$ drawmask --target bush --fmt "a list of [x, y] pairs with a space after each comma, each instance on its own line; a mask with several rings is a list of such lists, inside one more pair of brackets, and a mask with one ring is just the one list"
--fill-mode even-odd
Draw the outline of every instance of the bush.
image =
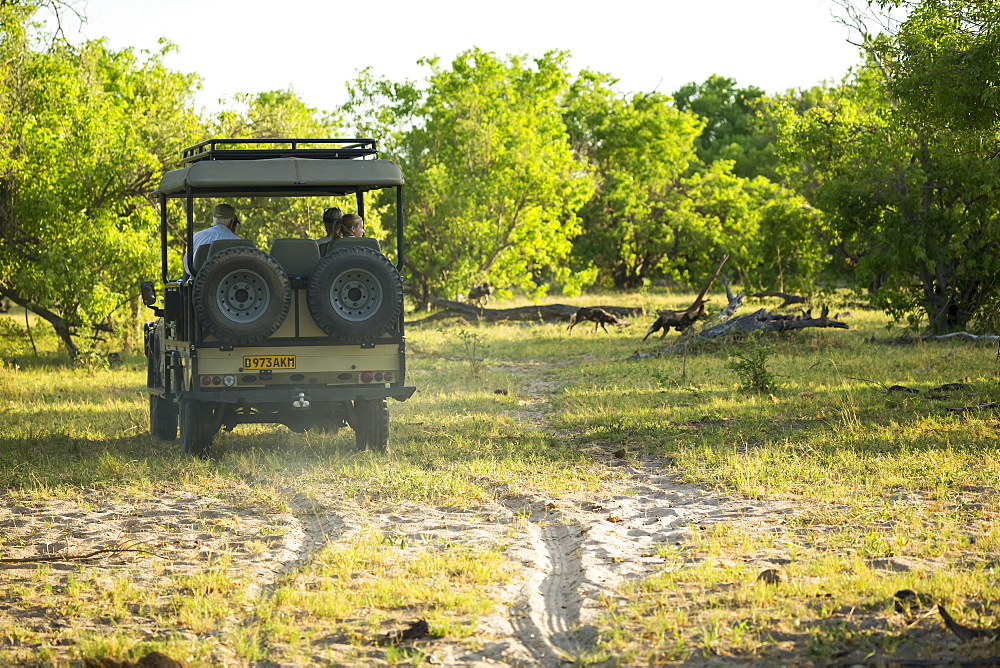
[[778, 384], [777, 377], [766, 368], [769, 360], [775, 351], [773, 346], [762, 342], [760, 333], [749, 336], [730, 352], [728, 360], [724, 367], [733, 371], [739, 378], [741, 391], [762, 394], [771, 393], [776, 390]]

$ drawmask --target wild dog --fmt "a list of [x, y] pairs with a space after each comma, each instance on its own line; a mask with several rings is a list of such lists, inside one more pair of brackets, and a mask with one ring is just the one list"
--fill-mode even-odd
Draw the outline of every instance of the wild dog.
[[596, 333], [598, 327], [609, 333], [606, 325], [611, 325], [616, 326], [620, 324], [616, 316], [600, 308], [594, 307], [581, 307], [571, 316], [568, 331], [571, 331], [576, 324], [585, 321], [590, 321], [595, 323], [595, 327], [594, 332]]
[[480, 308], [488, 302], [493, 290], [492, 286], [486, 283], [485, 283], [474, 286], [470, 290], [466, 298], [466, 302]]
[[672, 326], [676, 331], [681, 332], [688, 327], [696, 320], [704, 315], [705, 306], [704, 302], [696, 303], [693, 308], [690, 307], [684, 311], [666, 310], [658, 311], [658, 316], [652, 325], [648, 328], [643, 340], [644, 341], [652, 334], [658, 331], [662, 332], [660, 338], [664, 338]]

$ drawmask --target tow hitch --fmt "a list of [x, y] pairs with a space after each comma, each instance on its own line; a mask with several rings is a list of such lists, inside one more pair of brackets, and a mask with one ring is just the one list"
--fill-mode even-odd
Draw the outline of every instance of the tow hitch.
[[298, 392], [298, 398], [292, 402], [292, 408], [301, 410], [308, 409], [311, 405], [304, 392]]

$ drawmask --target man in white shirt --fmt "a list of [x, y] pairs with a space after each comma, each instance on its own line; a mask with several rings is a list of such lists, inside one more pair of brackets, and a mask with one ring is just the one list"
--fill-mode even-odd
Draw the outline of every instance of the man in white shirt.
[[[241, 239], [235, 232], [236, 227], [240, 222], [233, 207], [227, 203], [220, 203], [213, 210], [213, 224], [209, 227], [194, 234], [193, 236], [192, 257], [200, 245], [208, 244], [218, 239]], [[186, 251], [183, 255], [183, 264], [186, 275], [192, 274], [188, 265], [188, 255]]]

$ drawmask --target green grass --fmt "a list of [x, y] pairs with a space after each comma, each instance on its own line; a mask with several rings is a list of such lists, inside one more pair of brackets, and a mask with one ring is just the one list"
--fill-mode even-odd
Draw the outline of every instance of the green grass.
[[[902, 588], [930, 591], [953, 607], [979, 605], [965, 623], [996, 626], [998, 585], [992, 566], [1000, 549], [1000, 461], [996, 456], [997, 412], [947, 410], [1000, 400], [996, 347], [955, 341], [891, 347], [882, 316], [856, 311], [849, 330], [806, 330], [763, 338], [774, 350], [766, 366], [777, 382], [770, 392], [745, 392], [740, 377], [726, 366], [739, 342], [709, 343], [681, 354], [629, 359], [634, 352], [660, 349], [660, 339], [641, 342], [648, 318], [606, 334], [542, 323], [450, 324], [409, 328], [408, 370], [419, 391], [408, 403], [392, 403], [392, 454], [356, 453], [351, 432], [294, 434], [277, 425], [245, 426], [219, 437], [215, 459], [195, 460], [148, 436], [143, 360], [133, 353], [117, 368], [68, 367], [50, 347], [35, 355], [22, 342], [0, 356], [0, 492], [9, 506], [88, 498], [90, 492], [135, 502], [185, 490], [272, 513], [302, 512], [304, 501], [325, 512], [348, 506], [363, 514], [398, 505], [474, 509], [482, 503], [523, 493], [593, 493], [618, 474], [586, 453], [594, 448], [667, 458], [681, 480], [739, 498], [795, 501], [803, 510], [787, 522], [780, 537], [719, 524], [682, 546], [664, 546], [662, 573], [622, 588], [607, 604], [600, 643], [580, 661], [645, 663], [699, 661], [722, 655], [781, 662], [793, 657], [832, 658], [845, 651], [891, 655], [912, 643], [912, 630], [891, 620], [891, 593]], [[29, 646], [56, 656], [140, 656], [155, 648], [196, 662], [319, 661], [418, 663], [421, 657], [371, 642], [388, 625], [423, 616], [440, 635], [472, 643], [476, 618], [489, 612], [498, 600], [496, 590], [517, 573], [500, 546], [482, 547], [401, 542], [367, 526], [351, 537], [325, 546], [261, 597], [247, 598], [253, 577], [233, 568], [223, 553], [183, 576], [162, 576], [153, 590], [96, 569], [54, 574], [46, 568], [34, 581], [0, 570], [5, 605], [47, 605], [55, 616], [80, 623], [70, 650], [55, 650], [32, 625], [8, 624], [0, 633], [0, 662], [24, 660]], [[787, 560], [788, 583], [774, 587], [754, 583], [759, 556], [779, 553]], [[681, 308], [692, 295], [656, 300], [648, 294], [576, 301]], [[889, 573], [873, 563], [876, 559], [922, 559], [934, 569]], [[543, 422], [524, 417], [539, 395], [548, 399]], [[147, 619], [162, 635], [149, 639], [135, 618]], [[946, 393], [932, 388], [961, 380], [967, 388]], [[201, 527], [215, 535], [233, 529], [222, 522]], [[921, 394], [889, 393], [892, 384], [916, 388]], [[248, 549], [265, 550], [268, 536], [261, 533]]]

